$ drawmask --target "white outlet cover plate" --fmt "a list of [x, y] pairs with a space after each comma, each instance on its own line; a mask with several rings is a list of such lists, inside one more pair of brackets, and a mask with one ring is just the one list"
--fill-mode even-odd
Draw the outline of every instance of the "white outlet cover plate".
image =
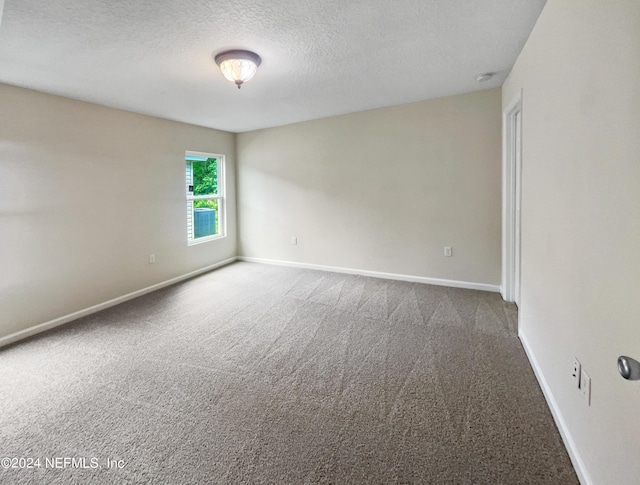
[[590, 376], [585, 372], [587, 371], [582, 370], [580, 380], [580, 389], [582, 393], [585, 398], [587, 405], [590, 405], [591, 385], [591, 380]]
[[573, 364], [572, 367], [572, 379], [574, 379], [576, 383], [576, 387], [579, 389], [580, 388], [581, 368], [581, 364], [577, 358], [574, 358]]

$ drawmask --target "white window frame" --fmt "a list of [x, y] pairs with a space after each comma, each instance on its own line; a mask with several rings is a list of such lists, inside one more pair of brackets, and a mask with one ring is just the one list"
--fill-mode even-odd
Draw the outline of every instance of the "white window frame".
[[[225, 155], [205, 152], [190, 151], [186, 151], [184, 159], [185, 163], [186, 181], [187, 228], [187, 242], [188, 246], [204, 243], [219, 239], [226, 237], [226, 201], [225, 197], [226, 187], [226, 179], [225, 172], [226, 166], [225, 159]], [[217, 161], [218, 187], [218, 194], [214, 195], [200, 196], [194, 196], [193, 192], [189, 191], [189, 186], [194, 186], [192, 177], [193, 171], [192, 167], [193, 161], [191, 161], [191, 170], [189, 170], [189, 162], [186, 157], [195, 157], [207, 159], [214, 157]], [[194, 239], [193, 202], [197, 200], [218, 200], [218, 234]]]

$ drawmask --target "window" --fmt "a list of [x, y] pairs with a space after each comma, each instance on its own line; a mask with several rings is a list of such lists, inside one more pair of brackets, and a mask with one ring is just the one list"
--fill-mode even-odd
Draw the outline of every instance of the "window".
[[185, 159], [186, 163], [187, 232], [189, 245], [220, 238], [225, 236], [224, 164], [224, 155], [187, 151]]

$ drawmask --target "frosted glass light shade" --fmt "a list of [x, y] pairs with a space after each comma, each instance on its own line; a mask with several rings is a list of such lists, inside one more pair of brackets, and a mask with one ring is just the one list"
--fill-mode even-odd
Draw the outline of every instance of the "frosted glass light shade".
[[215, 60], [225, 78], [235, 83], [239, 88], [245, 82], [250, 80], [255, 74], [261, 62], [261, 58], [256, 54], [250, 51], [234, 50], [221, 53], [215, 56]]
[[255, 74], [257, 70], [257, 66], [250, 60], [233, 59], [229, 59], [222, 62], [219, 66], [224, 77], [230, 81], [243, 83], [251, 79]]

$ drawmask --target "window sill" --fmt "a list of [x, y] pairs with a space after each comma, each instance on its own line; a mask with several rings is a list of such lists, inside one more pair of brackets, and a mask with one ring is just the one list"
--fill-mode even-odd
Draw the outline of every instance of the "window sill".
[[191, 246], [200, 244], [217, 240], [226, 238], [226, 235], [214, 235], [216, 236], [212, 236], [200, 238], [188, 241], [188, 246]]

